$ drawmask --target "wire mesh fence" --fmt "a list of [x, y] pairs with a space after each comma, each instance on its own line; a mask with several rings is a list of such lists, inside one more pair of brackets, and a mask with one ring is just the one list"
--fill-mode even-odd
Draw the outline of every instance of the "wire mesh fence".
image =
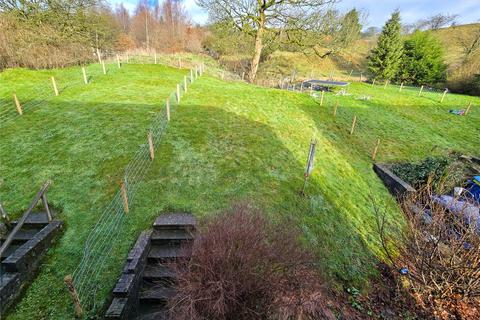
[[[16, 119], [20, 116], [25, 115], [46, 104], [56, 97], [55, 86], [60, 96], [66, 90], [85, 85], [82, 69], [75, 74], [62, 72], [56, 74], [53, 78], [51, 77], [40, 82], [36, 81], [28, 84], [23, 83], [13, 83], [12, 89], [3, 89], [0, 93], [0, 127], [5, 125]], [[102, 64], [93, 64], [83, 67], [85, 70], [85, 77], [88, 83], [94, 82], [103, 76], [111, 74], [115, 71], [115, 65], [111, 64], [105, 66], [105, 73]], [[16, 96], [16, 102], [14, 95]]]
[[[113, 261], [111, 253], [115, 243], [115, 239], [122, 234], [123, 224], [131, 207], [135, 205], [135, 198], [141, 181], [145, 178], [148, 169], [153, 161], [150, 143], [146, 139], [127, 166], [122, 177], [122, 183], [111, 202], [104, 210], [86, 240], [81, 261], [73, 274], [73, 283], [84, 312], [88, 314], [94, 314], [103, 303], [97, 297], [99, 286], [99, 280], [106, 269]], [[186, 92], [185, 86], [194, 81], [204, 71], [202, 66], [186, 76], [187, 84], [183, 81], [177, 85], [178, 90], [172, 92], [162, 106], [161, 111], [157, 113], [148, 130], [148, 134], [151, 138], [151, 142], [154, 149], [159, 145], [165, 133], [170, 117], [170, 112], [174, 111], [179, 102], [180, 95]]]

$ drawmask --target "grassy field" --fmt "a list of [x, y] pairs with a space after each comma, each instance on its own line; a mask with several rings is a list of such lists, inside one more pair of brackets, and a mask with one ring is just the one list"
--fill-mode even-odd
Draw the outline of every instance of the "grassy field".
[[[401, 223], [401, 215], [392, 199], [372, 170], [370, 156], [377, 138], [381, 139], [378, 161], [419, 160], [429, 155], [454, 151], [477, 154], [480, 131], [480, 99], [449, 94], [440, 105], [441, 94], [427, 93], [420, 97], [416, 91], [408, 90], [399, 93], [397, 88], [355, 83], [350, 86], [350, 96], [337, 96], [328, 92], [321, 107], [318, 100], [304, 94], [252, 86], [241, 82], [226, 82], [206, 75], [194, 83], [175, 112], [145, 181], [141, 183], [134, 207], [126, 218], [125, 227], [117, 238], [112, 267], [102, 277], [99, 301], [103, 301], [118, 275], [122, 261], [140, 230], [148, 227], [159, 213], [168, 210], [188, 210], [199, 216], [214, 214], [234, 201], [247, 200], [264, 209], [271, 217], [288, 216], [304, 231], [306, 243], [318, 254], [319, 265], [333, 282], [339, 286], [365, 288], [380, 254], [370, 196], [387, 205], [391, 220]], [[96, 76], [89, 85], [76, 84], [66, 89], [60, 96], [49, 100], [3, 126], [0, 132], [0, 188], [1, 198], [7, 210], [18, 215], [44, 180], [50, 178], [54, 183], [48, 195], [66, 223], [65, 233], [44, 264], [38, 277], [8, 318], [15, 319], [47, 318], [67, 319], [72, 317], [72, 307], [63, 283], [63, 277], [74, 270], [81, 257], [83, 241], [103, 209], [118, 187], [121, 172], [145, 138], [146, 128], [163, 101], [188, 70], [149, 65], [128, 65], [109, 74]], [[41, 71], [10, 70], [0, 75], [5, 101], [10, 99], [8, 91], [13, 90], [13, 80], [28, 89], [34, 83], [48, 81], [51, 72], [67, 77], [80, 74], [78, 67], [63, 70]], [[298, 196], [303, 180], [303, 171], [311, 137], [318, 139], [316, 165], [304, 197]], [[474, 104], [468, 117], [450, 115], [447, 110], [464, 108], [470, 100]], [[355, 134], [348, 134], [353, 115], [358, 118]], [[332, 116], [333, 107], [338, 100], [337, 118]], [[359, 95], [371, 95], [371, 100], [358, 100]]]

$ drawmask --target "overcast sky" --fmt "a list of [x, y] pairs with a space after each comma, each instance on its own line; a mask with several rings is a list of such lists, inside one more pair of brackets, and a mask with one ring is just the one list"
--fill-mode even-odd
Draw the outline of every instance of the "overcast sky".
[[[388, 18], [391, 12], [398, 8], [400, 9], [403, 23], [412, 23], [419, 19], [434, 15], [438, 13], [457, 14], [460, 16], [457, 20], [461, 24], [480, 22], [480, 0], [398, 0], [394, 1], [384, 0], [343, 0], [334, 6], [345, 12], [353, 7], [366, 11], [368, 15], [366, 26], [376, 26], [381, 27]], [[208, 21], [208, 14], [196, 5], [195, 0], [183, 0], [184, 5], [194, 22], [202, 24]], [[106, 0], [113, 4], [123, 2], [126, 7], [130, 10], [134, 10], [137, 0]]]

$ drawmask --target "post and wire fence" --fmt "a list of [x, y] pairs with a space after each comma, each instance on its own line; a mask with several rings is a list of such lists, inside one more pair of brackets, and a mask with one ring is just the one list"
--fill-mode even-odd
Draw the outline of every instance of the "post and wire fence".
[[[100, 58], [98, 63], [90, 64], [65, 72], [58, 72], [41, 81], [36, 81], [26, 84], [22, 82], [13, 84], [12, 88], [0, 88], [0, 127], [7, 124], [21, 116], [27, 115], [39, 107], [46, 104], [51, 103], [53, 99], [69, 89], [90, 84], [105, 76], [111, 76], [125, 64], [159, 64], [166, 65], [178, 68], [189, 68], [193, 69], [195, 65], [205, 66], [194, 61], [173, 55], [158, 54], [150, 52], [137, 52], [131, 53], [126, 52], [122, 53], [113, 53]], [[194, 76], [192, 71], [190, 77]]]
[[135, 203], [135, 199], [140, 183], [145, 177], [148, 169], [155, 158], [154, 151], [159, 145], [168, 126], [171, 116], [180, 102], [180, 96], [187, 91], [187, 86], [203, 73], [205, 65], [201, 65], [193, 71], [186, 75], [164, 102], [161, 109], [152, 121], [150, 126], [145, 133], [145, 141], [140, 147], [127, 166], [123, 174], [116, 193], [110, 204], [106, 207], [87, 238], [84, 246], [82, 259], [74, 271], [72, 276], [67, 276], [65, 280], [72, 295], [77, 316], [84, 316], [88, 314], [94, 314], [97, 309], [103, 305], [97, 295], [100, 288], [99, 283], [107, 267], [114, 261], [111, 252], [114, 247], [116, 238], [120, 236], [123, 225]]
[[[51, 103], [54, 98], [62, 94], [65, 90], [84, 85], [87, 85], [92, 82], [107, 74], [107, 68], [102, 60], [102, 64], [93, 64], [66, 72], [59, 72], [41, 81], [35, 81], [31, 83], [14, 83], [13, 88], [1, 89], [0, 94], [0, 126], [3, 126], [13, 121], [19, 117], [27, 115], [36, 109], [48, 103]], [[108, 67], [108, 74], [112, 74], [115, 69], [111, 63]]]

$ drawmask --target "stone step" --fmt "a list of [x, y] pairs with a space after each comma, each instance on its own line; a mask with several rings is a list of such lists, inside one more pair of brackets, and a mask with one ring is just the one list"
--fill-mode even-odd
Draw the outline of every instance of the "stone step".
[[166, 213], [159, 216], [155, 221], [153, 225], [154, 230], [175, 229], [179, 229], [194, 230], [196, 223], [196, 219], [191, 214], [185, 213]]
[[[36, 233], [37, 233], [42, 229], [34, 228], [28, 229], [24, 229], [22, 228], [15, 234], [13, 239], [12, 244], [16, 244], [28, 241], [34, 237]], [[8, 235], [9, 234], [0, 236], [0, 239], [3, 243], [6, 239]]]
[[187, 256], [186, 251], [179, 246], [180, 245], [175, 246], [165, 245], [152, 245], [150, 251], [147, 256], [149, 261], [156, 262], [162, 262], [173, 261], [179, 258], [184, 258]]
[[[49, 223], [47, 215], [45, 212], [34, 212], [36, 213], [31, 213], [27, 218], [23, 225], [23, 226], [30, 227], [43, 227]], [[12, 222], [12, 226], [16, 226], [18, 222], [17, 220]]]
[[156, 286], [150, 286], [140, 292], [140, 303], [147, 302], [154, 303], [158, 305], [165, 305], [169, 299], [174, 296], [176, 292], [175, 288], [170, 287]]
[[193, 232], [189, 230], [185, 229], [157, 229], [152, 232], [151, 240], [153, 244], [182, 243], [188, 242], [193, 240], [194, 236]]
[[2, 261], [4, 260], [19, 248], [22, 245], [16, 244], [10, 244], [7, 248], [7, 250], [2, 254], [0, 258]]

